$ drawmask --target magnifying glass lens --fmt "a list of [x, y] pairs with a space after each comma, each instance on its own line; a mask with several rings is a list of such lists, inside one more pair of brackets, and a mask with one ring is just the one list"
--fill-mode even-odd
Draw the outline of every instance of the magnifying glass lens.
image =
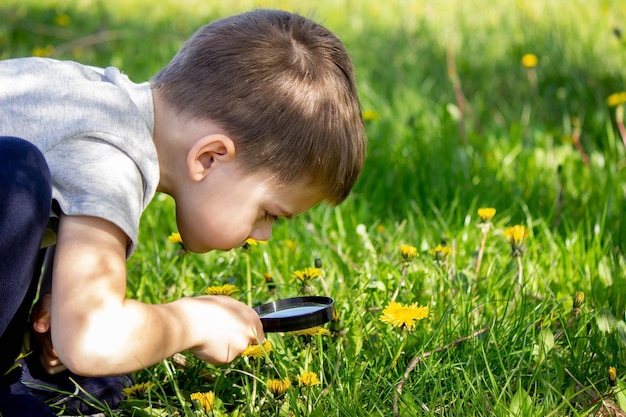
[[298, 297], [279, 300], [264, 304], [255, 308], [260, 317], [265, 332], [285, 332], [299, 330], [319, 326], [332, 320], [334, 309], [334, 301], [331, 297], [312, 296], [307, 297]]

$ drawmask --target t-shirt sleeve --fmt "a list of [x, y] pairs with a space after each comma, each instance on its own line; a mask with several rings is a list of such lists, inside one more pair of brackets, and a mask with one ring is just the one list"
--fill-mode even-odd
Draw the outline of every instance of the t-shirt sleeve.
[[139, 222], [142, 210], [144, 182], [137, 166], [131, 158], [123, 151], [100, 138], [83, 137], [65, 140], [46, 152], [53, 179], [53, 197], [58, 203], [63, 213], [69, 215], [95, 216], [110, 221], [122, 229], [130, 239], [126, 254], [130, 255], [137, 245]]

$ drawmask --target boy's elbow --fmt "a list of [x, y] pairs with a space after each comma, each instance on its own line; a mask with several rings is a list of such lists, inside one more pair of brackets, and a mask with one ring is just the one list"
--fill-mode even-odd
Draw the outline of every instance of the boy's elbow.
[[120, 354], [120, 350], [115, 347], [114, 339], [108, 338], [104, 333], [99, 333], [94, 337], [94, 331], [87, 329], [80, 329], [71, 334], [66, 333], [55, 336], [53, 331], [53, 344], [57, 355], [62, 364], [72, 372], [78, 375], [85, 376], [101, 376], [114, 374], [117, 367], [116, 363], [116, 359]]

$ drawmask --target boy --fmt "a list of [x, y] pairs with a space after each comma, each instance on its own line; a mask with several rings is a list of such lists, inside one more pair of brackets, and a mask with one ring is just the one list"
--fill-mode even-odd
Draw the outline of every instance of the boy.
[[77, 374], [95, 377], [131, 373], [186, 349], [209, 363], [229, 363], [249, 345], [264, 340], [263, 330], [255, 311], [230, 297], [209, 296], [185, 298], [161, 305], [148, 305], [126, 298], [126, 259], [136, 247], [139, 217], [157, 190], [175, 198], [178, 228], [186, 248], [194, 253], [241, 247], [247, 238], [267, 240], [277, 217], [293, 218], [324, 200], [334, 206], [346, 198], [361, 171], [365, 153], [365, 138], [352, 65], [343, 44], [328, 30], [304, 17], [280, 11], [258, 10], [216, 21], [200, 29], [188, 40], [171, 62], [147, 83], [134, 84], [115, 68], [99, 69], [75, 63], [33, 58], [0, 61], [0, 230], [3, 242], [0, 247], [0, 377], [0, 410], [6, 417], [16, 404], [7, 387], [15, 382], [15, 371], [8, 372], [19, 352], [30, 306], [34, 298], [45, 225], [52, 225], [56, 235], [50, 296], [42, 296], [33, 318], [36, 334], [51, 330], [51, 339], [43, 342], [42, 365], [52, 373], [67, 368]]

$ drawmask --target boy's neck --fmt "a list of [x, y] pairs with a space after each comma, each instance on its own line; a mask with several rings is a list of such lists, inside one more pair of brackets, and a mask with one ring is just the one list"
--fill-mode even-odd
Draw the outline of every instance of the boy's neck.
[[182, 144], [175, 134], [175, 126], [176, 118], [168, 104], [163, 100], [158, 91], [153, 90], [154, 122], [153, 140], [157, 153], [160, 173], [160, 177], [157, 191], [172, 195], [175, 193], [176, 174], [178, 170], [176, 167], [181, 163], [177, 161], [177, 155], [184, 155]]

